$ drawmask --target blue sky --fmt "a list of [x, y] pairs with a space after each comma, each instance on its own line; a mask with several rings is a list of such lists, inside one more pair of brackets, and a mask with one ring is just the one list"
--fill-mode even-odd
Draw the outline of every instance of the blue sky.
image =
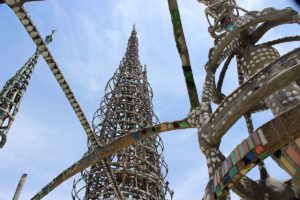
[[[141, 63], [147, 65], [148, 77], [154, 93], [154, 109], [161, 122], [185, 118], [189, 110], [189, 103], [182, 73], [180, 61], [174, 42], [170, 17], [166, 0], [124, 0], [120, 1], [114, 0], [107, 1], [85, 0], [70, 1], [64, 0], [49, 0], [44, 2], [29, 3], [25, 6], [43, 37], [50, 33], [52, 29], [58, 29], [55, 39], [49, 47], [87, 116], [90, 121], [99, 104], [104, 92], [105, 85], [116, 69], [124, 54], [132, 26], [136, 24], [139, 39], [140, 59]], [[0, 150], [0, 200], [6, 200], [11, 199], [22, 173], [27, 173], [28, 177], [20, 199], [29, 199], [60, 172], [81, 158], [86, 149], [86, 136], [76, 116], [44, 60], [40, 58], [28, 89], [25, 95], [19, 112], [8, 136], [8, 141], [4, 148]], [[175, 131], [161, 134], [165, 145], [165, 158], [169, 166], [168, 180], [175, 191], [174, 200], [197, 200], [201, 198], [207, 181], [207, 171], [204, 157], [199, 150], [196, 129], [181, 131]], [[35, 46], [25, 30], [12, 11], [5, 5], [0, 5], [0, 88], [18, 70], [35, 51]], [[195, 0], [178, 0], [180, 11], [197, 87], [200, 95], [204, 76], [204, 65], [207, 61], [208, 51], [213, 43], [207, 31], [207, 23], [204, 16], [204, 7]], [[244, 120], [241, 119], [224, 139], [221, 148], [226, 155], [247, 135]], [[275, 1], [271, 0], [240, 0], [240, 5], [250, 10], [272, 6], [278, 8], [289, 6], [294, 7], [292, 1], [288, 0]], [[49, 200], [70, 199], [73, 177], [44, 198]], [[292, 35], [299, 33], [299, 26], [291, 25], [278, 28], [267, 35], [264, 39], [277, 38], [285, 34]], [[233, 65], [228, 73], [223, 89], [228, 93], [237, 87], [236, 73]], [[281, 180], [289, 177], [268, 158], [269, 172]], [[254, 115], [256, 128], [271, 118], [269, 111]], [[279, 46], [279, 50], [283, 53], [297, 47], [299, 43]], [[259, 177], [255, 168], [249, 175], [254, 178]]]

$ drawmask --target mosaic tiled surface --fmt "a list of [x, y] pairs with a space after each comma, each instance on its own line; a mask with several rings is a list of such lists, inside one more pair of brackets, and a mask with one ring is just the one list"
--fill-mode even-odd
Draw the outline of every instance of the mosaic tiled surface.
[[[180, 18], [178, 7], [176, 0], [168, 0], [176, 44], [181, 58], [183, 71], [192, 109], [189, 124], [184, 120], [170, 123], [168, 122], [139, 131], [113, 142], [106, 147], [98, 147], [89, 155], [76, 163], [62, 173], [50, 183], [37, 196], [36, 200], [47, 194], [65, 180], [93, 163], [97, 156], [102, 158], [126, 146], [142, 139], [161, 132], [191, 127], [197, 127], [200, 134], [200, 142], [202, 151], [222, 155], [217, 148], [222, 137], [233, 123], [252, 107], [251, 103], [256, 104], [257, 94], [268, 96], [266, 89], [275, 92], [280, 84], [286, 83], [296, 79], [299, 72], [299, 54], [295, 51], [285, 56], [280, 57], [275, 67], [265, 67], [259, 74], [249, 69], [254, 66], [254, 60], [244, 63], [249, 80], [226, 98], [215, 87], [215, 73], [220, 64], [228, 57], [244, 45], [240, 37], [240, 32], [249, 28], [249, 34], [253, 32], [252, 25], [261, 23], [267, 20], [272, 22], [283, 21], [287, 23], [300, 23], [300, 19], [296, 11], [290, 8], [279, 10], [272, 8], [268, 8], [261, 11], [246, 12], [244, 16], [239, 16], [235, 23], [229, 18], [210, 26], [209, 31], [213, 38], [217, 38], [214, 46], [209, 53], [209, 61], [206, 66], [207, 73], [202, 96], [202, 102], [199, 102], [197, 92], [194, 81]], [[221, 198], [231, 186], [232, 181], [238, 180], [254, 166], [258, 160], [263, 160], [268, 154], [267, 149], [272, 151], [283, 146], [282, 142], [278, 141], [278, 145], [273, 143], [277, 141], [268, 137], [268, 144], [262, 132], [259, 130], [239, 144], [220, 166], [216, 169], [213, 177], [215, 197]], [[14, 11], [38, 47], [65, 93], [92, 143], [97, 147], [97, 143], [80, 107], [57, 65], [40, 36], [36, 28], [22, 6], [14, 0], [5, 0]], [[299, 139], [295, 141], [295, 145], [287, 146], [273, 153], [287, 169], [291, 175], [295, 175], [299, 167]], [[262, 63], [270, 56], [270, 61], [277, 57], [271, 58], [272, 50], [263, 52], [257, 51], [253, 58], [261, 53], [261, 58], [255, 62]], [[209, 107], [211, 100], [221, 105], [214, 113], [209, 109], [205, 109], [201, 104]], [[216, 19], [220, 17], [217, 9], [207, 9], [207, 14]], [[282, 132], [276, 136], [286, 141], [286, 137], [293, 137]], [[209, 6], [214, 2], [220, 3], [221, 1], [198, 0]], [[223, 9], [227, 9], [235, 4], [234, 0], [229, 2], [233, 5], [224, 5]], [[215, 156], [213, 160], [221, 162], [221, 157]], [[260, 36], [251, 38], [255, 42], [259, 40]], [[216, 161], [213, 166], [219, 166]], [[211, 174], [213, 168], [208, 168]], [[273, 79], [276, 74], [277, 81]], [[287, 103], [284, 99], [281, 103]], [[278, 71], [283, 72], [278, 75]]]
[[235, 148], [221, 165], [215, 173], [213, 177], [213, 182], [215, 194], [215, 198], [221, 198], [224, 194], [224, 189], [227, 193], [228, 188], [232, 186], [232, 181], [235, 181], [241, 178], [241, 174], [244, 175], [256, 165], [257, 161], [264, 160], [269, 154], [265, 150], [264, 146], [267, 142], [264, 135], [261, 130], [257, 130], [259, 131], [253, 133], [249, 137], [244, 140]]
[[282, 166], [286, 169], [291, 176], [296, 176], [297, 172], [299, 173], [300, 171], [300, 155], [299, 151], [300, 147], [299, 143], [300, 139], [298, 137], [298, 139], [293, 142], [292, 142], [285, 147], [281, 149], [280, 149], [274, 153], [275, 159], [277, 159]]

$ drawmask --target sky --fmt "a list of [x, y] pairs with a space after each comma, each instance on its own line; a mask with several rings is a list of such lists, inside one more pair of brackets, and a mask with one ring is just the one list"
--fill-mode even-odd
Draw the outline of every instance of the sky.
[[[75, 1], [61, 0], [50, 0], [42, 2], [27, 3], [25, 7], [41, 34], [45, 37], [53, 29], [57, 29], [54, 41], [48, 46], [90, 122], [104, 94], [104, 89], [107, 82], [117, 68], [125, 52], [128, 38], [134, 23], [138, 33], [140, 62], [147, 65], [148, 78], [154, 93], [153, 103], [155, 112], [161, 122], [185, 118], [189, 110], [189, 103], [180, 61], [174, 40], [172, 27], [166, 0], [125, 0], [119, 1], [79, 0]], [[20, 199], [26, 200], [33, 196], [45, 185], [66, 168], [81, 158], [87, 149], [85, 133], [67, 100], [44, 60], [40, 58], [20, 107], [20, 110], [9, 132], [7, 143], [0, 151], [0, 200], [11, 200], [22, 173], [28, 174]], [[168, 180], [171, 188], [175, 191], [174, 200], [201, 200], [208, 179], [205, 159], [199, 149], [196, 128], [162, 133], [165, 159], [169, 166]], [[7, 5], [0, 5], [0, 88], [21, 67], [34, 52], [36, 47], [22, 25]], [[208, 26], [204, 13], [204, 6], [195, 0], [178, 0], [183, 25], [197, 88], [200, 95], [205, 74], [204, 66], [207, 61], [208, 51], [214, 44], [207, 31]], [[244, 119], [240, 119], [224, 138], [220, 147], [224, 154], [228, 155], [234, 147], [247, 137], [247, 132]], [[288, 6], [295, 7], [291, 0], [238, 0], [239, 5], [249, 10], [259, 10], [265, 7], [283, 8]], [[70, 200], [72, 185], [75, 176], [64, 183], [43, 199], [47, 200]], [[296, 35], [300, 30], [298, 25], [290, 25], [277, 28], [266, 35], [262, 40], [275, 39], [284, 35]], [[223, 87], [227, 95], [238, 85], [235, 67], [231, 65]], [[287, 174], [277, 167], [271, 159], [266, 160], [270, 174], [278, 179], [284, 180], [289, 178]], [[271, 112], [267, 111], [254, 115], [254, 126], [258, 127], [272, 118]], [[277, 46], [282, 54], [299, 46], [299, 43]], [[251, 178], [258, 178], [257, 168], [248, 173]], [[238, 199], [234, 194], [232, 199]]]

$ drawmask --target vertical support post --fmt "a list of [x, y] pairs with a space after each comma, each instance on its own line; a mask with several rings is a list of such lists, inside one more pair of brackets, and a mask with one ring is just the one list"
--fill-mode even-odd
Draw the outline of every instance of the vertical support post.
[[16, 191], [12, 200], [18, 200], [23, 187], [27, 177], [27, 174], [23, 174], [18, 184]]

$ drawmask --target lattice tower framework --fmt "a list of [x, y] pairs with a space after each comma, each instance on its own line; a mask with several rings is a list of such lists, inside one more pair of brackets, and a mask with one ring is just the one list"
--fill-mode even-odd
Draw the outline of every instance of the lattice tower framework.
[[[120, 63], [119, 67], [107, 84], [105, 90], [105, 95], [100, 104], [100, 108], [95, 112], [93, 120], [93, 129], [102, 144], [106, 144], [122, 136], [152, 125], [158, 122], [157, 118], [153, 112], [152, 103], [152, 90], [147, 80], [146, 66], [143, 70], [139, 60], [138, 49], [138, 40], [136, 31], [134, 27], [131, 33], [125, 55]], [[153, 136], [127, 148], [107, 159], [113, 176], [119, 187], [123, 199], [143, 199], [160, 200], [165, 199], [168, 192], [172, 193], [168, 186], [168, 182], [164, 180], [168, 171], [167, 165], [164, 160], [162, 153], [164, 148], [160, 136]], [[116, 199], [117, 197], [107, 177], [104, 172], [104, 166], [99, 161], [88, 170], [83, 172], [81, 179], [75, 182], [72, 193], [73, 199], [81, 199], [84, 192], [83, 199]], [[82, 179], [85, 183], [83, 187], [78, 187]], [[76, 186], [81, 189], [76, 190]]]
[[[36, 51], [20, 69], [19, 69], [15, 75], [6, 82], [3, 88], [0, 92], [0, 149], [4, 146], [7, 140], [7, 135], [10, 128], [18, 112], [20, 105], [22, 99], [25, 93], [33, 72], [36, 66], [39, 57], [41, 53], [37, 49]], [[46, 37], [46, 45], [52, 42], [55, 30], [51, 34]]]

